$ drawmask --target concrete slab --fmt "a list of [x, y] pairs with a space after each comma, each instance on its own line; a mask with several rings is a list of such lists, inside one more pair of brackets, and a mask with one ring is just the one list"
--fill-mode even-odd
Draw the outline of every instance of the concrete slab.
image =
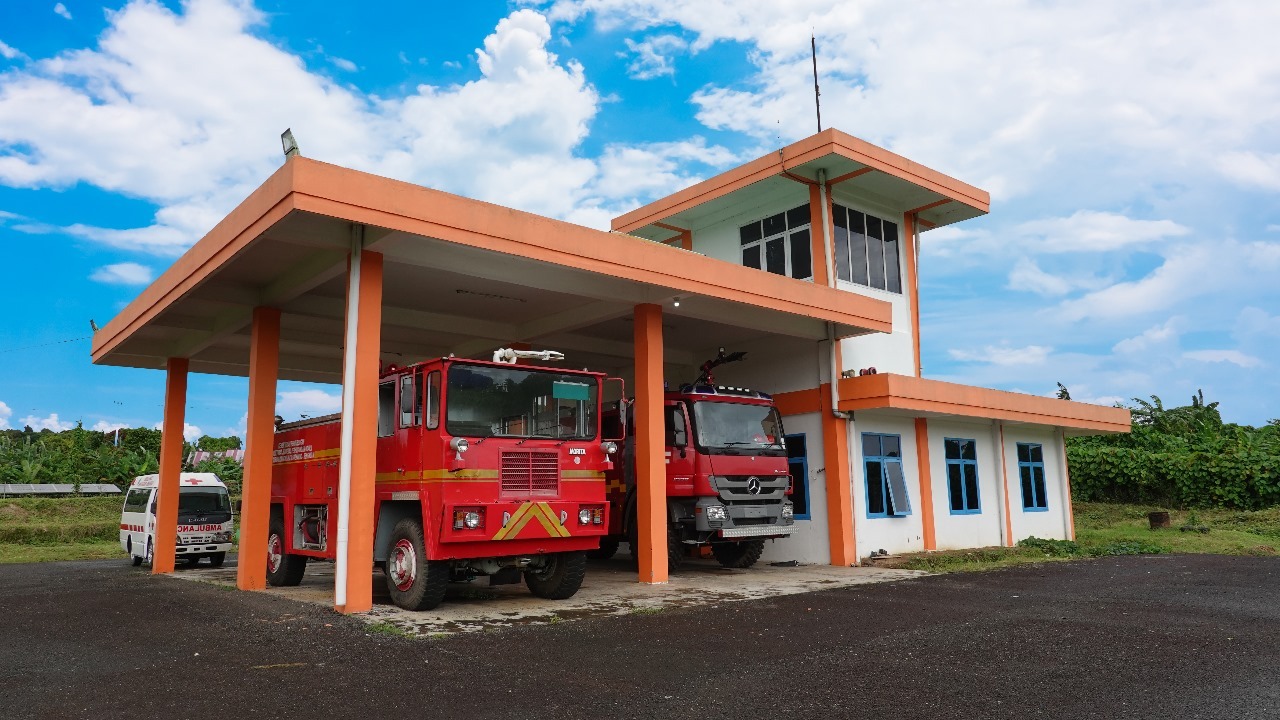
[[[374, 571], [375, 606], [370, 612], [355, 615], [371, 623], [389, 623], [407, 634], [429, 636], [491, 630], [514, 626], [550, 624], [595, 617], [656, 613], [667, 609], [717, 605], [730, 602], [774, 597], [899, 580], [928, 574], [920, 571], [867, 567], [846, 568], [823, 565], [774, 566], [762, 565], [747, 570], [727, 569], [710, 560], [689, 560], [663, 585], [638, 584], [633, 566], [626, 558], [591, 562], [584, 585], [573, 598], [557, 601], [532, 596], [523, 584], [489, 586], [483, 577], [471, 583], [451, 583], [444, 604], [432, 611], [406, 611], [391, 604], [381, 571]], [[301, 586], [289, 588], [270, 588], [264, 592], [302, 602], [332, 607], [334, 575], [332, 563], [309, 564]], [[179, 567], [176, 578], [235, 586], [235, 567]]]

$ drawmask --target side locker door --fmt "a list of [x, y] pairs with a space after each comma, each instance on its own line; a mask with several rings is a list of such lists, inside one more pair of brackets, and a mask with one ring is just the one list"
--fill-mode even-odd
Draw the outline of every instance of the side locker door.
[[395, 482], [402, 479], [405, 468], [403, 460], [399, 452], [399, 441], [397, 437], [397, 416], [398, 374], [382, 379], [378, 387], [378, 437], [376, 443], [375, 467], [378, 480], [385, 482]]

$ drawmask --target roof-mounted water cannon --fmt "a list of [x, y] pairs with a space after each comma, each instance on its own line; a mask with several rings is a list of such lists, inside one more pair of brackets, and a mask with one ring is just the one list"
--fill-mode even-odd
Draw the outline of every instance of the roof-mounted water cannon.
[[704, 362], [700, 369], [701, 373], [692, 385], [694, 386], [705, 385], [714, 385], [714, 376], [711, 371], [717, 367], [724, 364], [743, 360], [746, 357], [747, 353], [743, 351], [736, 351], [732, 353], [726, 354], [725, 349], [721, 346], [716, 357]]
[[518, 350], [511, 348], [501, 348], [493, 352], [493, 362], [508, 364], [514, 364], [519, 360], [537, 360], [545, 362], [552, 361], [559, 361], [564, 359], [564, 354], [558, 351], [548, 350], [535, 351], [531, 350]]

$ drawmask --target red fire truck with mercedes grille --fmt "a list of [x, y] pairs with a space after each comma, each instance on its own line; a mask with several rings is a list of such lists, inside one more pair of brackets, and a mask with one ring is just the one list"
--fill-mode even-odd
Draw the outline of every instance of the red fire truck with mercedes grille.
[[[716, 357], [704, 363], [696, 381], [664, 394], [667, 544], [669, 569], [677, 570], [691, 547], [709, 545], [714, 558], [724, 567], [749, 568], [760, 559], [766, 540], [789, 537], [795, 529], [790, 476], [781, 420], [770, 395], [762, 392], [716, 385], [712, 371], [720, 365], [745, 359], [746, 352], [725, 353], [722, 347]], [[589, 557], [611, 558], [625, 539], [635, 553], [637, 534], [633, 423], [629, 418], [622, 463], [606, 472], [612, 519], [609, 534]], [[620, 417], [611, 412], [605, 424], [615, 426]]]
[[[533, 595], [553, 599], [567, 599], [579, 589], [586, 572], [586, 551], [596, 550], [609, 525], [604, 476], [619, 446], [600, 434], [601, 401], [608, 378], [602, 373], [517, 364], [516, 360], [562, 360], [560, 352], [501, 349], [491, 362], [448, 357], [382, 372], [378, 392], [374, 553], [371, 561], [383, 569], [391, 599], [398, 606], [413, 610], [433, 609], [444, 600], [447, 584], [487, 576], [491, 585], [524, 581]], [[280, 425], [276, 434], [268, 547], [268, 582], [275, 586], [300, 584], [308, 561], [335, 559], [341, 420], [339, 414]]]

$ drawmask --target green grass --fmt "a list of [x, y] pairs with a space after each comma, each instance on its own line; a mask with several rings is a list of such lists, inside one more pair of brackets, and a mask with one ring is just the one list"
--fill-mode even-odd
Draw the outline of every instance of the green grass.
[[67, 544], [114, 540], [118, 537], [122, 499], [118, 497], [70, 497], [66, 498], [0, 498], [0, 544]]
[[84, 542], [66, 543], [52, 543], [30, 544], [0, 543], [0, 564], [27, 563], [75, 560], [119, 559], [121, 563], [128, 563], [128, 558], [117, 540], [93, 540]]
[[[1132, 505], [1092, 503], [1078, 503], [1073, 506], [1076, 525], [1076, 542], [1036, 540], [1011, 548], [996, 547], [898, 556], [877, 562], [878, 566], [941, 572], [981, 571], [1022, 564], [1119, 555], [1173, 553], [1280, 556], [1280, 508], [1254, 512], [1217, 510], [1177, 511], [1170, 511], [1171, 527], [1157, 530], [1149, 529], [1148, 513], [1162, 508]], [[1190, 524], [1193, 519], [1198, 526], [1209, 527], [1208, 533], [1180, 531], [1180, 527]]]
[[367, 629], [373, 633], [389, 635], [400, 637], [414, 637], [414, 634], [392, 623], [384, 621], [378, 621], [368, 625]]

